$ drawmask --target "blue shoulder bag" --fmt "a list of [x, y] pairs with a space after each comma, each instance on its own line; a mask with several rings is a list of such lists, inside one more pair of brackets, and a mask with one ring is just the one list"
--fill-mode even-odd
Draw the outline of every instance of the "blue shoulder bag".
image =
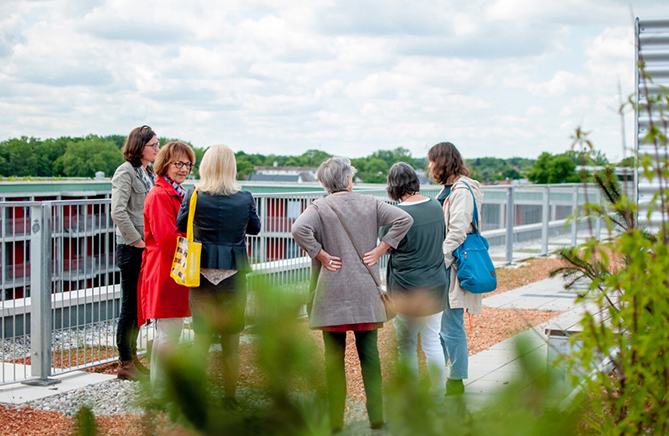
[[487, 241], [480, 233], [478, 223], [478, 212], [475, 198], [470, 186], [466, 182], [462, 181], [468, 188], [473, 197], [474, 205], [473, 221], [471, 222], [473, 232], [467, 236], [464, 242], [454, 250], [453, 255], [456, 260], [457, 274], [461, 287], [470, 292], [478, 294], [490, 292], [495, 290], [497, 286], [496, 272], [488, 251], [489, 245]]

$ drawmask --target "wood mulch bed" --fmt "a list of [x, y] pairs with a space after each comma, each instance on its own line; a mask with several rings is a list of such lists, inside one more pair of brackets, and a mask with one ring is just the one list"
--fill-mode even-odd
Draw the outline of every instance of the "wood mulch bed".
[[[467, 330], [470, 356], [533, 326], [540, 324], [560, 314], [560, 312], [484, 308], [482, 315], [472, 317], [472, 327], [470, 332], [469, 320], [465, 318]], [[59, 413], [38, 411], [26, 407], [8, 406], [0, 406], [0, 435], [71, 435], [73, 427], [74, 420]], [[97, 417], [100, 435], [122, 435], [137, 436], [151, 434], [158, 436], [180, 436], [188, 434], [185, 430], [168, 422], [165, 416], [138, 415], [126, 415], [111, 417]], [[504, 292], [547, 278], [549, 271], [562, 265], [559, 259], [549, 257], [533, 259], [523, 262], [518, 267], [498, 268], [498, 290], [488, 295]], [[356, 400], [365, 399], [359, 363], [355, 349], [353, 336], [349, 332], [346, 359], [348, 393], [349, 397]], [[394, 329], [390, 322], [385, 327], [379, 330], [379, 347], [384, 377], [392, 377], [396, 372], [396, 343]], [[261, 373], [254, 364], [253, 344], [240, 344], [240, 386], [259, 387], [263, 384]], [[94, 367], [88, 371], [114, 374], [116, 370], [116, 363]], [[312, 334], [321, 348], [320, 332], [309, 331], [305, 326], [305, 334]], [[421, 372], [425, 373], [424, 357], [421, 352]]]

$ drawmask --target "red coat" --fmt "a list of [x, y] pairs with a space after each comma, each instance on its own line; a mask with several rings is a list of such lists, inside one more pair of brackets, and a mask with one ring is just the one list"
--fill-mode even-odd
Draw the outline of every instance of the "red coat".
[[146, 248], [143, 254], [142, 264], [138, 287], [138, 318], [140, 326], [147, 323], [149, 319], [187, 317], [191, 315], [188, 299], [189, 290], [186, 286], [177, 285], [170, 275], [171, 266], [177, 243], [177, 236], [186, 236], [176, 229], [176, 218], [182, 200], [176, 191], [166, 180], [158, 176], [155, 185], [146, 196], [144, 207], [144, 224]]

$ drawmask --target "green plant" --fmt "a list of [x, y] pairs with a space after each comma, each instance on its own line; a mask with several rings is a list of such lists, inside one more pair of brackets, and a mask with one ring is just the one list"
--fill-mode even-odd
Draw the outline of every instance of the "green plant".
[[[669, 399], [666, 394], [669, 383], [669, 306], [669, 213], [668, 206], [669, 162], [666, 158], [667, 144], [666, 126], [669, 119], [664, 110], [669, 103], [666, 88], [659, 96], [648, 96], [648, 105], [636, 106], [631, 98], [629, 102], [621, 105], [620, 114], [630, 105], [635, 111], [648, 111], [653, 123], [643, 142], [655, 145], [655, 157], [637, 156], [641, 172], [646, 178], [659, 184], [660, 188], [653, 199], [647, 215], [636, 218], [639, 210], [632, 194], [633, 190], [622, 186], [610, 168], [596, 175], [594, 179], [609, 205], [587, 204], [582, 215], [586, 217], [598, 217], [604, 220], [612, 238], [600, 241], [593, 237], [580, 247], [562, 250], [561, 256], [569, 262], [569, 266], [553, 271], [553, 275], [560, 274], [570, 278], [570, 285], [584, 278], [590, 281], [590, 287], [580, 295], [578, 300], [589, 304], [581, 323], [583, 330], [570, 338], [575, 350], [561, 359], [569, 365], [574, 383], [580, 384], [589, 403], [590, 413], [584, 416], [592, 430], [601, 434], [623, 435], [634, 434], [667, 434], [669, 430]], [[659, 213], [662, 218], [659, 233], [652, 234], [638, 223], [650, 217], [651, 212]], [[592, 149], [586, 134], [579, 130], [575, 136], [575, 144]]]
[[98, 433], [97, 428], [97, 424], [96, 419], [91, 409], [87, 406], [82, 406], [77, 414], [75, 419], [76, 425], [76, 432], [77, 436], [96, 436]]

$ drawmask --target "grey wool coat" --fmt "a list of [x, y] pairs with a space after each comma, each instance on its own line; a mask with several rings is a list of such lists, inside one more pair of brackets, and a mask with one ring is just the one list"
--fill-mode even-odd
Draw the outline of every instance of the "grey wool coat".
[[[387, 321], [384, 307], [378, 290], [373, 279], [359, 257], [350, 239], [337, 216], [324, 199], [318, 199], [311, 204], [294, 223], [292, 227], [292, 235], [298, 245], [307, 252], [312, 259], [312, 293], [313, 297], [309, 319], [309, 328], [352, 324], [383, 322]], [[395, 249], [410, 228], [413, 220], [409, 214], [397, 207], [378, 200], [372, 196], [349, 192], [326, 196], [328, 200], [342, 217], [363, 255], [376, 247], [379, 228], [386, 225], [392, 226], [382, 240]], [[322, 267], [316, 257], [322, 248], [331, 255], [341, 258], [342, 267], [333, 273]], [[379, 281], [378, 263], [371, 268]]]

